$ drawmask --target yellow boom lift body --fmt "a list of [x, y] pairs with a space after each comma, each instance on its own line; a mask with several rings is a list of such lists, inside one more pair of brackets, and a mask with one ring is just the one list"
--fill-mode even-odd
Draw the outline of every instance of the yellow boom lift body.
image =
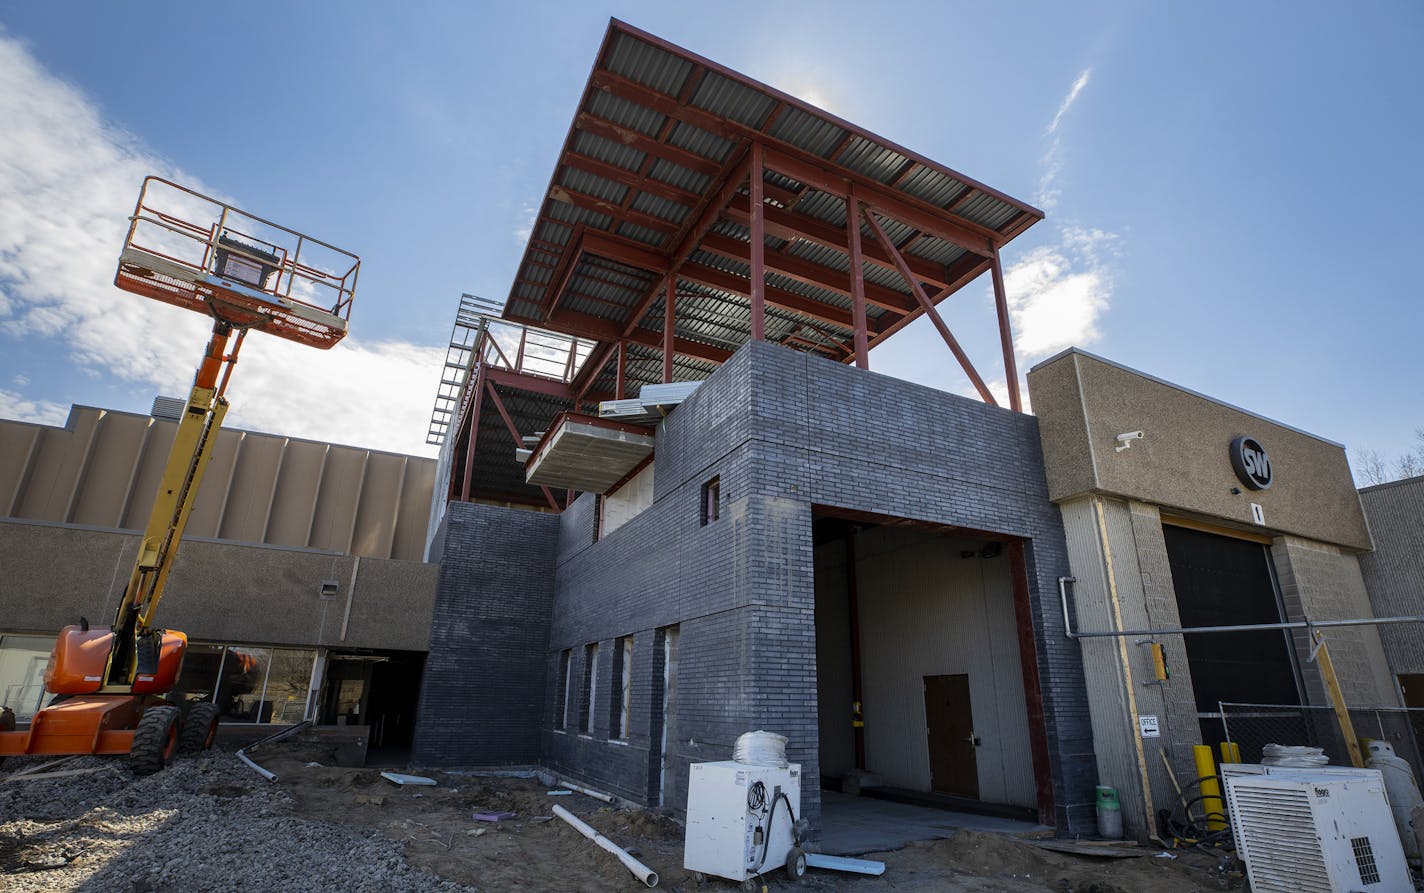
[[228, 407], [224, 394], [243, 340], [249, 331], [261, 331], [321, 349], [333, 347], [346, 333], [360, 260], [354, 255], [159, 178], [145, 179], [128, 231], [115, 280], [118, 288], [212, 316], [213, 328], [178, 427], [133, 567], [109, 629], [91, 629], [87, 621], [61, 629], [44, 676], [52, 701], [34, 715], [27, 729], [16, 730], [13, 712], [0, 716], [0, 759], [7, 755], [129, 754], [133, 771], [145, 774], [160, 770], [180, 750], [201, 750], [213, 744], [220, 710], [210, 699], [187, 707], [165, 698], [178, 680], [188, 639], [182, 632], [157, 628], [154, 618]]

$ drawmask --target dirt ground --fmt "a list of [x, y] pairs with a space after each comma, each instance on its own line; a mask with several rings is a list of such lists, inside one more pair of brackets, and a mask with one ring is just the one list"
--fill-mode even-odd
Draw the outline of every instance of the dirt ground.
[[[381, 778], [379, 770], [334, 768], [329, 753], [304, 745], [272, 745], [253, 755], [280, 778], [271, 784], [222, 751], [179, 759], [171, 768], [148, 778], [135, 778], [116, 760], [86, 756], [56, 768], [98, 770], [54, 779], [0, 781], [0, 887], [8, 891], [130, 891], [136, 893], [270, 889], [549, 891], [601, 891], [646, 889], [614, 859], [552, 814], [555, 803], [569, 809], [659, 873], [659, 889], [705, 893], [738, 890], [731, 881], [698, 880], [682, 869], [682, 828], [670, 818], [637, 808], [617, 808], [581, 794], [554, 797], [535, 779], [490, 778], [431, 771], [437, 786], [398, 786]], [[1220, 872], [1218, 857], [1190, 850], [1165, 859], [1144, 848], [1139, 858], [1105, 860], [1043, 850], [1030, 840], [965, 830], [951, 838], [866, 857], [887, 863], [883, 877], [856, 876], [812, 869], [801, 882], [792, 884], [781, 870], [767, 876], [767, 890], [838, 891], [933, 890], [997, 893], [1046, 890], [1055, 893], [1190, 893], [1241, 888], [1240, 874]], [[474, 812], [514, 812], [516, 817], [495, 823], [474, 821]], [[5, 767], [6, 775], [39, 761], [15, 761]]]

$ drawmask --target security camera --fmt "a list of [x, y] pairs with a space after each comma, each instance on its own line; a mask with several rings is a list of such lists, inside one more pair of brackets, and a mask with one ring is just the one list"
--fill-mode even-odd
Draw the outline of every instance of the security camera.
[[1129, 449], [1133, 440], [1139, 440], [1144, 438], [1144, 432], [1140, 430], [1120, 434], [1116, 436], [1117, 446], [1115, 451], [1120, 452]]

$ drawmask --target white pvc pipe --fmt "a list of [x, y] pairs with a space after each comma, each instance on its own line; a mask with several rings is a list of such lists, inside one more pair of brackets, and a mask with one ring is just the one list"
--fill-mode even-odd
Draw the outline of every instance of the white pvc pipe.
[[236, 752], [237, 758], [249, 767], [263, 776], [269, 781], [276, 781], [278, 776], [253, 761], [241, 750]]
[[626, 868], [649, 888], [656, 887], [659, 879], [656, 873], [561, 806], [555, 805], [552, 811], [558, 816], [600, 847], [617, 857]]
[[570, 789], [610, 804], [614, 804], [615, 800], [613, 796], [560, 779], [559, 786]]

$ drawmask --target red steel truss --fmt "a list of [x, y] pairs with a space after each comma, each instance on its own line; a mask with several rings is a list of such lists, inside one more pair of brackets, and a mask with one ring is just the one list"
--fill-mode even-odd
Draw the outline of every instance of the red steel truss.
[[[982, 399], [994, 405], [993, 392], [938, 310], [940, 304], [987, 271], [991, 276], [1009, 408], [1022, 410], [1001, 258], [1001, 248], [1044, 216], [1040, 210], [801, 101], [622, 22], [613, 19], [595, 61], [503, 312], [503, 320], [591, 341], [587, 362], [571, 363], [557, 386], [563, 409], [579, 410], [603, 400], [623, 398], [641, 384], [705, 378], [747, 340], [764, 340], [868, 369], [870, 350], [920, 316], [928, 316]], [[464, 474], [452, 473], [452, 497], [470, 498], [479, 415], [493, 405], [516, 443], [538, 432], [521, 429], [500, 395], [522, 392], [522, 356], [473, 359], [471, 373], [486, 383], [467, 394], [455, 434], [465, 452]], [[530, 392], [548, 397], [551, 382], [533, 382]], [[558, 505], [547, 490], [541, 503]]]

